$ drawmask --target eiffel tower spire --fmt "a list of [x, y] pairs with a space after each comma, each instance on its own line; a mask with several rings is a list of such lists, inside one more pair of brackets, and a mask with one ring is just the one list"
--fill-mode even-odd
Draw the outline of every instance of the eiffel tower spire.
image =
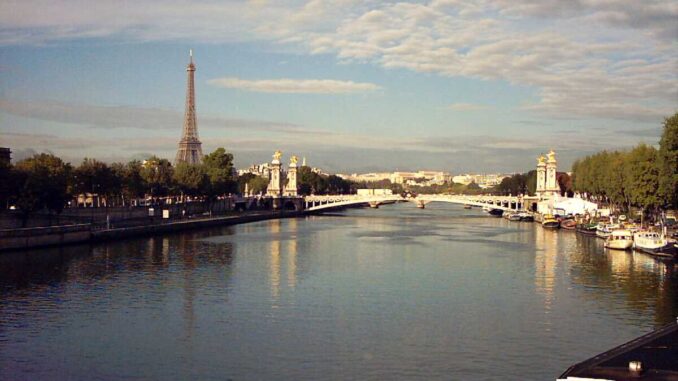
[[175, 164], [182, 162], [190, 164], [197, 164], [201, 162], [203, 156], [201, 147], [201, 143], [198, 137], [196, 117], [195, 104], [194, 73], [196, 68], [193, 62], [193, 57], [192, 50], [190, 50], [190, 62], [186, 69], [188, 74], [185, 112], [182, 137], [179, 143], [179, 147], [175, 159]]

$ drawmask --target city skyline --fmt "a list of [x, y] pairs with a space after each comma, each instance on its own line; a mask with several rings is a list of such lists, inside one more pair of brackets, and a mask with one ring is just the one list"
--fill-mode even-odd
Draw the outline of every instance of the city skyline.
[[108, 161], [142, 158], [151, 154], [173, 158], [182, 132], [186, 55], [193, 47], [200, 70], [196, 74], [197, 119], [205, 153], [221, 146], [234, 153], [238, 168], [266, 161], [276, 149], [306, 157], [316, 166], [334, 172], [357, 172], [428, 169], [455, 172], [512, 172], [533, 169], [535, 156], [555, 148], [564, 169], [577, 157], [603, 149], [627, 148], [641, 141], [657, 145], [663, 119], [676, 111], [676, 47], [678, 2], [633, 2], [615, 1], [593, 4], [582, 2], [483, 1], [476, 4], [439, 0], [413, 3], [399, 2], [320, 1], [163, 3], [143, 1], [130, 5], [100, 1], [95, 7], [76, 1], [49, 3], [30, 1], [0, 4], [0, 107], [1, 145], [11, 147], [16, 158], [47, 150], [76, 163], [85, 155]]

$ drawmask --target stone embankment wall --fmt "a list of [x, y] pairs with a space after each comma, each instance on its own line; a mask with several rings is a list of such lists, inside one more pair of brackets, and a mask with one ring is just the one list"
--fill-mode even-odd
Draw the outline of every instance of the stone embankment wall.
[[59, 226], [32, 228], [0, 230], [0, 250], [25, 249], [36, 247], [62, 245], [81, 242], [85, 242], [91, 240], [91, 226], [88, 224], [80, 224], [78, 225]]
[[99, 230], [93, 229], [93, 225], [87, 224], [34, 228], [0, 230], [0, 251], [28, 249], [37, 247], [56, 246], [68, 244], [121, 239], [140, 236], [173, 233], [193, 229], [217, 226], [225, 226], [271, 219], [296, 217], [303, 216], [304, 212], [270, 212], [255, 212], [223, 217], [214, 217], [182, 220], [174, 222], [156, 223], [138, 226]]

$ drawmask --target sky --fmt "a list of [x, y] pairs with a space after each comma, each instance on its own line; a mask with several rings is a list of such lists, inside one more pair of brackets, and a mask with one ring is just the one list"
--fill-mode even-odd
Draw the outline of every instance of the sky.
[[559, 170], [568, 170], [576, 158], [604, 149], [624, 149], [641, 142], [657, 145], [664, 118], [678, 111], [678, 1], [628, 0], [438, 0], [422, 1], [336, 0], [216, 1], [94, 0], [1, 0], [0, 5], [0, 146], [11, 147], [15, 161], [38, 152], [51, 152], [77, 165], [86, 156], [109, 162], [142, 159], [154, 154], [173, 160], [182, 129], [189, 48], [194, 51], [198, 130], [205, 154], [221, 146], [234, 154], [237, 167], [270, 161], [274, 150], [307, 158], [307, 163], [335, 173], [429, 169], [453, 172], [523, 172], [534, 168], [538, 154], [553, 149], [558, 153]]

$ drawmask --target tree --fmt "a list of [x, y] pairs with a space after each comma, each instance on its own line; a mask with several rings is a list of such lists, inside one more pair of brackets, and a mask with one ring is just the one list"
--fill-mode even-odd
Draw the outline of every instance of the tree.
[[256, 177], [258, 176], [252, 173], [245, 173], [243, 174], [238, 176], [237, 180], [238, 188], [238, 193], [242, 195], [243, 194], [245, 194], [245, 188], [247, 187], [249, 191], [250, 189], [249, 182]]
[[203, 163], [206, 173], [209, 179], [210, 188], [209, 195], [211, 197], [237, 192], [237, 183], [233, 175], [233, 156], [231, 153], [227, 153], [224, 148], [218, 148], [213, 152], [205, 156], [204, 155]]
[[664, 129], [659, 144], [659, 148], [657, 158], [658, 174], [659, 178], [658, 191], [662, 206], [666, 208], [678, 208], [678, 113], [664, 120]]
[[327, 176], [327, 190], [328, 194], [349, 194], [351, 190], [351, 183], [338, 176], [334, 175]]
[[142, 175], [143, 166], [141, 162], [137, 160], [132, 160], [125, 165], [123, 173], [122, 184], [122, 191], [123, 197], [131, 201], [131, 200], [144, 197], [146, 190], [148, 187]]
[[525, 194], [528, 192], [527, 179], [527, 174], [516, 174], [502, 179], [501, 183], [497, 185], [496, 190], [500, 193], [507, 195], [514, 195]]
[[18, 195], [18, 190], [21, 184], [23, 183], [17, 171], [10, 163], [0, 162], [0, 208], [5, 209], [15, 202]]
[[626, 187], [628, 188], [631, 202], [640, 207], [645, 211], [649, 211], [658, 208], [661, 204], [657, 191], [658, 183], [659, 182], [657, 162], [657, 151], [652, 147], [644, 144], [640, 144], [631, 151], [626, 162], [626, 171], [629, 175], [626, 181]]
[[209, 179], [207, 175], [204, 167], [202, 164], [194, 165], [183, 162], [180, 162], [174, 170], [173, 177], [174, 182], [183, 195], [196, 196], [200, 194], [204, 194], [209, 183]]
[[536, 193], [536, 183], [537, 171], [535, 170], [531, 170], [526, 173], [526, 181], [525, 179], [526, 187], [526, 194], [533, 195], [537, 194]]
[[628, 187], [629, 181], [627, 169], [628, 153], [615, 151], [608, 156], [609, 162], [606, 166], [608, 169], [607, 173], [603, 176], [604, 188], [608, 200], [613, 206], [620, 207], [621, 210], [628, 211], [631, 207], [631, 201]]
[[79, 167], [73, 171], [73, 188], [76, 193], [81, 194], [94, 194], [98, 196], [100, 201], [103, 196], [108, 207], [109, 202], [109, 197], [119, 193], [120, 189], [120, 181], [116, 178], [111, 170], [106, 164], [95, 159], [85, 158]]
[[168, 194], [173, 184], [173, 168], [170, 162], [166, 159], [161, 159], [155, 156], [152, 156], [143, 163], [140, 173], [141, 177], [147, 185], [149, 194], [154, 197], [165, 196]]
[[42, 153], [21, 161], [15, 167], [21, 180], [17, 198], [17, 205], [19, 209], [23, 211], [26, 217], [32, 212], [43, 209], [47, 209], [51, 213], [53, 212], [60, 213], [71, 196], [68, 191], [70, 178], [72, 170], [70, 164], [65, 163], [59, 158], [51, 154], [46, 154]]
[[259, 176], [255, 176], [247, 182], [250, 193], [254, 195], [263, 194], [267, 191], [268, 183], [269, 185], [269, 180], [263, 177]]
[[298, 183], [299, 193], [302, 195], [309, 195], [314, 194], [318, 195], [325, 194], [327, 190], [327, 180], [322, 176], [312, 171], [311, 167], [305, 166], [301, 166], [298, 170], [297, 179], [298, 177]]

